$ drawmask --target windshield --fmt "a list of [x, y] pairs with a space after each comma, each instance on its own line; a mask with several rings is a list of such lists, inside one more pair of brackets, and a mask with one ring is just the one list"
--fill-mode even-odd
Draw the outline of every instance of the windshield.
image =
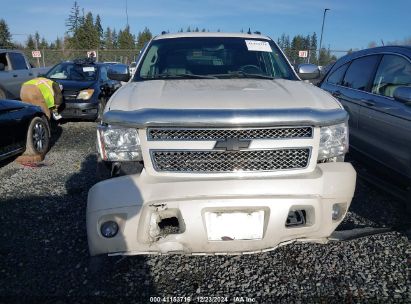
[[175, 38], [154, 40], [147, 51], [137, 73], [136, 74], [134, 80], [146, 80], [170, 78], [179, 79], [206, 78], [258, 78], [271, 79], [275, 78], [296, 79], [289, 65], [275, 44], [271, 40], [233, 37], [190, 37], [188, 38]]
[[72, 63], [61, 63], [52, 68], [47, 74], [46, 77], [52, 79], [68, 80], [85, 81], [89, 81], [96, 80], [97, 74], [97, 67], [93, 65], [80, 65]]

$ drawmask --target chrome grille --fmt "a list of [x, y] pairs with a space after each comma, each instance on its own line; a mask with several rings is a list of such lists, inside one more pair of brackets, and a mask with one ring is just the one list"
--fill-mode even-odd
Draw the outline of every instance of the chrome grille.
[[228, 138], [249, 139], [274, 139], [297, 138], [312, 138], [312, 127], [281, 127], [279, 128], [260, 128], [238, 129], [209, 129], [183, 128], [185, 129], [177, 128], [149, 128], [147, 134], [149, 140], [183, 141], [184, 140], [191, 141], [214, 140], [220, 140]]
[[187, 151], [181, 151], [177, 150], [173, 151], [155, 150], [151, 152], [154, 169], [161, 172], [182, 172], [205, 173], [215, 173], [243, 171], [253, 172], [258, 171], [269, 171], [299, 169], [303, 169], [308, 166], [310, 155], [310, 148], [285, 148], [287, 149], [265, 150], [229, 151], [215, 151], [211, 150], [205, 151], [199, 151], [195, 150]]

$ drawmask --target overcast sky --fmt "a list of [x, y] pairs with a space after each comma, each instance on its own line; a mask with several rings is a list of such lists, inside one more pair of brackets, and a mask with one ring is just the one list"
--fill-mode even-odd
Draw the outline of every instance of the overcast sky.
[[[283, 32], [292, 36], [299, 34], [307, 35], [316, 31], [319, 39], [324, 8], [330, 8], [326, 16], [323, 41], [323, 46], [336, 50], [346, 50], [350, 48], [365, 48], [371, 40], [378, 43], [397, 40], [411, 37], [410, 13], [411, 9], [411, 0], [328, 0], [199, 0], [128, 0], [128, 10], [129, 22], [132, 32], [136, 33], [146, 26], [156, 35], [165, 30], [176, 33], [180, 28], [195, 27], [231, 32], [247, 31], [249, 27], [254, 31], [258, 30], [276, 40]], [[62, 37], [66, 31], [65, 22], [74, 1], [60, 0], [15, 0], [7, 2], [7, 9], [2, 10], [0, 17], [5, 19], [15, 40], [21, 42], [27, 39], [23, 34], [34, 33], [36, 30], [49, 41], [55, 40], [56, 36]], [[103, 27], [122, 29], [126, 24], [126, 0], [78, 0], [79, 7], [92, 12], [94, 16], [100, 14]]]

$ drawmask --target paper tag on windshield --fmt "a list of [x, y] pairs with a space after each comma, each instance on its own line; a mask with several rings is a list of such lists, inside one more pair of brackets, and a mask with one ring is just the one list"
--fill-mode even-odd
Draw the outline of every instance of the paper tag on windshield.
[[83, 72], [94, 72], [95, 71], [95, 67], [83, 67]]
[[272, 51], [270, 44], [266, 41], [252, 40], [245, 40], [247, 47], [248, 50], [251, 51], [269, 52], [273, 52]]

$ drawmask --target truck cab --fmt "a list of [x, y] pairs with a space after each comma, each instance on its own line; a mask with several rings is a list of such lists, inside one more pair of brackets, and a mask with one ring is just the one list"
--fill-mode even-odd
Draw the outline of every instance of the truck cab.
[[16, 50], [12, 50], [0, 49], [0, 99], [19, 99], [20, 95], [21, 84], [27, 81], [38, 76], [40, 72], [47, 70], [45, 69], [36, 69], [31, 66], [27, 58], [23, 52]]

